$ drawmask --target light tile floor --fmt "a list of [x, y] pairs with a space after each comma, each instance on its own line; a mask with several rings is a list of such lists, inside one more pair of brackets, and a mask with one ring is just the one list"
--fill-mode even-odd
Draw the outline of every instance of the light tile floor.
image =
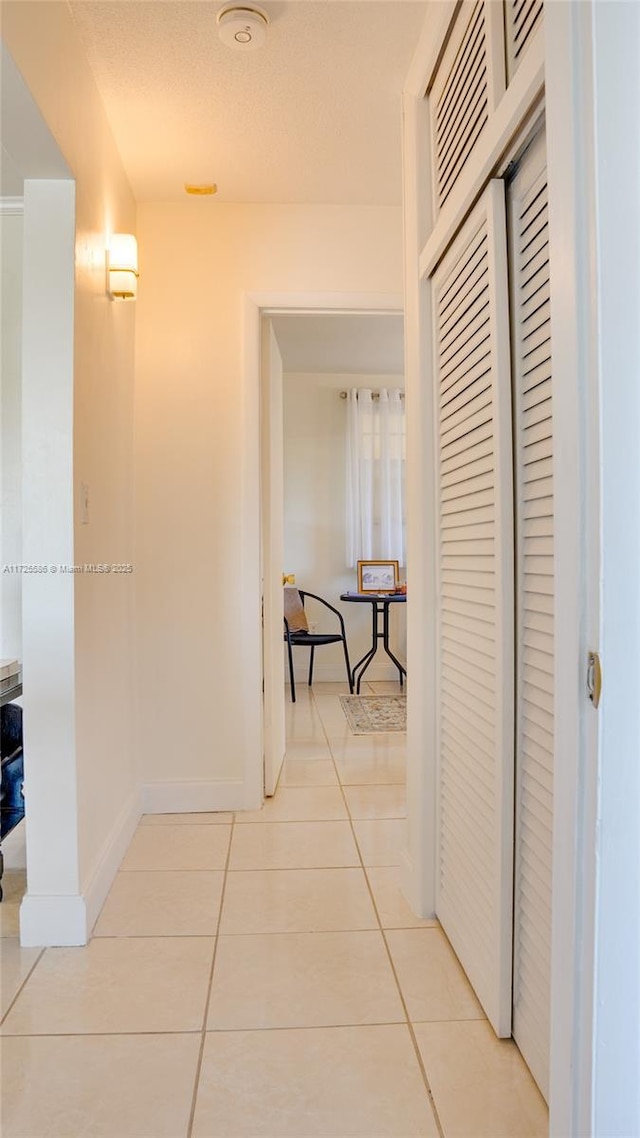
[[300, 685], [297, 705], [287, 704], [288, 752], [277, 793], [260, 812], [143, 817], [86, 949], [20, 950], [17, 940], [17, 911], [25, 874], [9, 862], [2, 913], [2, 1075], [1, 1131], [4, 1138], [454, 1138], [543, 1138], [548, 1128], [546, 1108], [513, 1042], [497, 1041], [438, 923], [414, 917], [397, 887], [399, 854], [405, 837], [404, 736], [351, 737], [337, 697], [343, 686], [316, 684], [312, 693]]

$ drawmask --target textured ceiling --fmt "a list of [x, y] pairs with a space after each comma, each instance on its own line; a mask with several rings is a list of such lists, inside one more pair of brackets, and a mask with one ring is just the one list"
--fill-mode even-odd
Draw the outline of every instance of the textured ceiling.
[[401, 376], [404, 370], [403, 315], [363, 314], [288, 314], [271, 316], [282, 358], [284, 371], [291, 372], [333, 374], [392, 375]]
[[71, 0], [70, 8], [97, 81], [134, 194], [139, 201], [181, 200], [184, 182], [217, 182], [221, 201], [399, 204], [401, 199], [401, 91], [425, 15], [426, 3], [415, 0], [262, 0], [271, 20], [266, 46], [245, 54], [226, 48], [217, 37], [216, 14], [223, 5], [217, 0]]

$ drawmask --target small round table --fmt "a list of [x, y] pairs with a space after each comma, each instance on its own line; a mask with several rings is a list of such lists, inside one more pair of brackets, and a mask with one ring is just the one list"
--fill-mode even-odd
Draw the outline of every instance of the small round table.
[[[406, 603], [406, 594], [343, 593], [340, 597], [342, 601], [352, 603], [369, 603], [372, 607], [372, 646], [368, 651], [356, 664], [352, 670], [352, 682], [355, 687], [356, 693], [359, 694], [361, 681], [364, 674], [377, 653], [379, 640], [382, 640], [383, 648], [396, 667], [399, 673], [399, 680], [401, 687], [406, 676], [406, 670], [391, 650], [389, 643], [389, 609], [392, 604], [401, 603]], [[382, 630], [380, 626], [380, 619], [382, 615]]]

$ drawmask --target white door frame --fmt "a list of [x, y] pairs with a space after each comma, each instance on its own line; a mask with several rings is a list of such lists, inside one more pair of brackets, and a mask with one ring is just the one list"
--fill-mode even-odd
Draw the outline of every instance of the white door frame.
[[598, 646], [599, 607], [597, 581], [599, 570], [598, 408], [595, 339], [584, 334], [588, 327], [596, 328], [594, 244], [589, 235], [594, 219], [591, 110], [593, 93], [588, 57], [590, 5], [559, 4], [547, 5], [545, 16], [545, 85], [550, 248], [552, 257], [551, 330], [554, 378], [553, 411], [554, 418], [555, 604], [555, 748], [551, 971], [550, 1134], [555, 1137], [593, 1134], [591, 1109], [595, 906], [597, 718], [586, 701], [586, 648]]
[[[555, 450], [562, 459], [556, 476], [556, 601], [564, 632], [556, 658], [556, 748], [559, 756], [555, 784], [550, 1133], [554, 1136], [636, 1134], [640, 1123], [637, 1071], [640, 1061], [638, 945], [638, 774], [640, 662], [640, 606], [639, 595], [640, 465], [637, 443], [640, 409], [638, 386], [640, 279], [637, 267], [639, 170], [636, 145], [639, 117], [638, 59], [640, 54], [640, 20], [636, 6], [591, 0], [581, 4], [547, 4], [545, 45], [550, 231], [561, 279], [552, 300], [553, 371], [563, 379], [554, 389]], [[587, 650], [600, 651], [604, 666], [603, 698], [597, 714], [586, 699]]]
[[282, 639], [283, 617], [283, 597], [281, 579], [283, 570], [284, 526], [283, 494], [284, 489], [283, 404], [282, 359], [272, 321], [264, 315], [261, 325], [261, 429], [262, 433], [261, 476], [262, 481], [261, 516], [262, 592], [263, 616], [263, 711], [264, 793], [267, 798], [275, 793], [285, 755], [286, 741], [286, 727], [283, 694], [285, 687], [285, 673]]
[[245, 646], [243, 688], [246, 693], [245, 714], [242, 726], [245, 762], [243, 775], [245, 809], [258, 808], [263, 800], [264, 776], [263, 760], [265, 720], [263, 704], [263, 681], [275, 700], [282, 698], [275, 690], [268, 674], [269, 655], [262, 647], [262, 587], [261, 576], [263, 540], [262, 529], [261, 456], [262, 420], [261, 405], [261, 351], [262, 317], [277, 314], [358, 314], [369, 315], [396, 314], [404, 309], [404, 296], [398, 293], [348, 292], [273, 292], [246, 292], [244, 308], [244, 365], [243, 448], [241, 472], [243, 509], [242, 520], [242, 552], [239, 570], [239, 582], [242, 598], [242, 628], [238, 631]]

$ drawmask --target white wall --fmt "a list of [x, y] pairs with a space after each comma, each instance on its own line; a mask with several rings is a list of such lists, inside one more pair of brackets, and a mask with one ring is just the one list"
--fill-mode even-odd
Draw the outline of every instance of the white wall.
[[[138, 307], [136, 398], [136, 593], [138, 649], [138, 743], [149, 801], [175, 803], [178, 783], [205, 809], [239, 795], [249, 742], [238, 741], [238, 731], [247, 718], [246, 655], [259, 641], [259, 598], [243, 594], [239, 584], [247, 575], [259, 581], [259, 543], [254, 544], [254, 458], [246, 449], [256, 448], [259, 434], [247, 431], [259, 393], [244, 371], [245, 300], [249, 292], [402, 293], [402, 212], [395, 208], [234, 205], [200, 200], [177, 205], [142, 204], [138, 213], [141, 271]], [[256, 617], [242, 633], [243, 614], [255, 605]]]
[[[56, 361], [69, 359], [69, 431], [56, 434], [58, 467], [69, 482], [50, 487], [57, 507], [69, 520], [71, 537], [66, 558], [76, 563], [132, 563], [133, 352], [135, 305], [115, 305], [105, 295], [105, 250], [110, 232], [135, 230], [135, 206], [106, 117], [67, 5], [54, 3], [3, 4], [3, 38], [75, 180], [75, 235], [72, 190], [71, 269], [72, 275], [70, 343], [60, 344]], [[55, 662], [57, 649], [71, 636], [71, 658], [65, 658], [65, 690], [56, 675], [55, 699], [44, 689], [37, 694], [25, 669], [25, 753], [27, 808], [30, 937], [81, 937], [77, 920], [72, 933], [55, 920], [68, 899], [59, 895], [78, 891], [76, 916], [85, 905], [85, 929], [91, 926], [138, 816], [138, 780], [131, 739], [133, 574], [81, 574], [34, 586], [34, 595], [56, 619], [40, 622], [43, 654]], [[64, 726], [67, 796], [62, 795], [62, 815], [46, 808], [47, 782], [53, 775], [46, 751], [47, 717]], [[34, 216], [47, 199], [46, 184], [36, 180], [48, 176], [22, 142], [38, 133], [31, 123], [20, 124], [18, 102], [10, 130], [14, 160], [31, 181]], [[69, 858], [75, 858], [75, 885], [61, 882], [52, 853], [67, 842]], [[44, 362], [38, 360], [34, 333], [26, 332], [32, 354], [34, 398]], [[89, 523], [82, 524], [79, 506], [81, 484], [90, 487]], [[66, 598], [69, 588], [71, 601], [63, 630], [55, 597]], [[32, 442], [37, 438], [37, 402], [25, 427]], [[25, 507], [25, 540], [28, 518], [37, 519], [37, 502]], [[29, 733], [38, 729], [38, 746], [29, 746]], [[37, 486], [38, 469], [30, 466], [31, 487]], [[58, 383], [58, 367], [50, 369], [50, 384]], [[42, 530], [34, 530], [43, 560]], [[30, 230], [29, 211], [25, 206], [25, 234]], [[32, 806], [29, 841], [29, 798]], [[35, 656], [37, 638], [30, 641]]]
[[599, 798], [596, 853], [595, 1038], [594, 1042], [593, 1135], [597, 1138], [623, 1138], [640, 1133], [640, 458], [638, 444], [640, 433], [640, 157], [640, 11], [635, 4], [596, 2], [593, 6], [593, 27], [597, 185], [598, 326], [602, 464], [601, 567], [601, 653], [603, 665], [603, 691], [600, 718]]
[[21, 449], [21, 371], [23, 220], [21, 212], [0, 212], [0, 319], [1, 323], [0, 400], [0, 581], [0, 658], [22, 658], [21, 601], [22, 575], [3, 572], [2, 567], [22, 561]]
[[[403, 377], [343, 374], [284, 373], [284, 573], [295, 573], [297, 586], [322, 596], [343, 612], [352, 667], [371, 647], [371, 608], [367, 605], [357, 605], [339, 601], [340, 593], [357, 589], [356, 571], [346, 567], [346, 441], [347, 403], [338, 396], [340, 391], [354, 387], [404, 387]], [[325, 646], [315, 654], [314, 679], [320, 681], [345, 681], [345, 667], [342, 645]], [[405, 658], [406, 614], [403, 606], [395, 606], [391, 615], [393, 643], [401, 659]], [[366, 674], [366, 679], [378, 680], [398, 679], [398, 672], [380, 649]], [[307, 650], [294, 649], [295, 676], [306, 681], [309, 655]], [[338, 625], [334, 617], [316, 610], [319, 631], [330, 631]]]

